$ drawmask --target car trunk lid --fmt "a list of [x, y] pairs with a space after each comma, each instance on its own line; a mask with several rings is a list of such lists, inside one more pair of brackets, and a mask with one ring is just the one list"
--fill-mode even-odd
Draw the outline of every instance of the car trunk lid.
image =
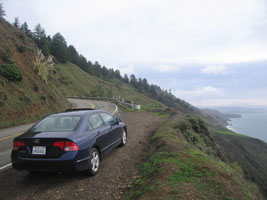
[[36, 134], [34, 137], [25, 137], [25, 135], [16, 139], [17, 141], [21, 141], [24, 142], [25, 146], [20, 147], [19, 151], [19, 155], [20, 157], [29, 158], [58, 158], [62, 156], [65, 152], [64, 149], [60, 148], [60, 146], [54, 145], [55, 143], [62, 142], [71, 141], [70, 139], [63, 137], [47, 137], [47, 133], [45, 138], [43, 134], [38, 134], [38, 138]]

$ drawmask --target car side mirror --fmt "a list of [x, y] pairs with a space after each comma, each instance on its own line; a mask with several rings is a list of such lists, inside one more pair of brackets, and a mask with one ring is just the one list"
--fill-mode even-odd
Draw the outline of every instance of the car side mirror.
[[121, 120], [120, 118], [116, 118], [116, 124], [118, 124], [122, 121]]

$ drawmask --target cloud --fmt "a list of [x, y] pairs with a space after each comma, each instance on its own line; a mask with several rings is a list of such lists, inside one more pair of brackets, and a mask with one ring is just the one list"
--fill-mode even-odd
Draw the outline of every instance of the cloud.
[[161, 64], [157, 65], [152, 65], [151, 68], [156, 71], [159, 72], [164, 73], [177, 72], [181, 69], [177, 66], [168, 64]]
[[207, 86], [203, 87], [199, 87], [193, 90], [175, 90], [174, 94], [178, 97], [190, 101], [188, 102], [193, 102], [205, 99], [214, 98], [212, 99], [216, 98], [216, 99], [221, 97], [225, 94], [224, 93], [223, 89], [214, 87], [212, 86]]
[[117, 69], [120, 70], [121, 75], [123, 78], [124, 74], [127, 74], [129, 76], [132, 74], [136, 74], [133, 66], [131, 65], [123, 66], [119, 66], [114, 64], [109, 67], [112, 67], [113, 69]]
[[209, 65], [205, 67], [200, 70], [202, 73], [207, 74], [216, 74], [214, 75], [222, 74], [224, 75], [232, 73], [233, 72], [228, 69], [227, 68], [226, 66], [222, 65]]
[[[33, 26], [40, 22], [49, 34], [53, 34], [59, 31], [65, 36], [69, 44], [73, 44], [79, 51], [89, 59], [96, 60], [108, 67], [114, 63], [118, 65], [133, 65], [137, 63], [142, 63], [144, 67], [148, 67], [146, 63], [154, 62], [159, 72], [171, 72], [183, 62], [210, 65], [218, 63], [224, 64], [228, 63], [261, 60], [267, 59], [267, 33], [266, 6], [263, 0], [226, 0], [222, 1], [216, 0], [209, 0], [197, 1], [193, 0], [181, 1], [169, 0], [165, 1], [155, 0], [116, 0], [112, 1], [104, 0], [95, 1], [91, 0], [79, 0], [75, 1], [67, 0], [48, 0], [44, 1], [30, 0], [21, 2], [17, 0], [11, 0], [4, 3], [9, 20], [13, 21], [16, 16]], [[161, 68], [159, 63], [174, 63], [172, 67]]]
[[241, 99], [235, 98], [237, 99], [229, 98], [225, 98], [221, 99], [216, 99], [201, 101], [195, 102], [191, 102], [195, 105], [201, 107], [205, 107], [222, 106], [267, 106], [267, 99], [261, 98], [262, 99], [252, 98]]
[[199, 87], [193, 90], [177, 90], [173, 93], [178, 97], [184, 99], [190, 103], [196, 106], [201, 107], [223, 106], [267, 106], [267, 99], [266, 95], [261, 97], [249, 97], [241, 98], [241, 96], [239, 96], [239, 98], [230, 97], [225, 93], [224, 89], [218, 88], [216, 88], [212, 86], [208, 86], [204, 87]]

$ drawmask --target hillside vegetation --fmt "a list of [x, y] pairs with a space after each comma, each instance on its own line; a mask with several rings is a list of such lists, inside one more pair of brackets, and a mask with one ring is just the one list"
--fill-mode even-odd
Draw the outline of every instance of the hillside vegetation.
[[0, 110], [1, 108], [0, 117], [0, 128], [12, 126], [37, 120], [41, 117], [52, 112], [60, 111], [69, 106], [69, 105], [60, 89], [60, 85], [58, 81], [51, 76], [47, 85], [34, 70], [34, 61], [38, 49], [32, 40], [19, 30], [8, 23], [4, 21], [0, 21]]
[[74, 95], [77, 96], [101, 96], [110, 97], [114, 96], [123, 98], [129, 102], [133, 101], [137, 104], [141, 104], [144, 109], [159, 108], [166, 108], [163, 104], [151, 98], [139, 93], [136, 88], [133, 88], [129, 83], [125, 83], [117, 78], [112, 78], [107, 81], [89, 73], [71, 62], [61, 63], [56, 60], [57, 64], [52, 68], [44, 72], [45, 80], [40, 71], [37, 70], [34, 63], [38, 54], [38, 48], [33, 40], [19, 29], [4, 21], [0, 21], [0, 106], [1, 110], [0, 117], [0, 128], [2, 128], [35, 121], [50, 113], [61, 111], [70, 106], [65, 97]]
[[143, 162], [140, 166], [140, 177], [133, 179], [133, 188], [127, 194], [126, 199], [217, 199], [264, 199], [256, 184], [246, 180], [242, 167], [236, 162], [230, 162], [226, 163], [221, 161], [221, 152], [219, 151], [207, 125], [200, 118], [190, 115], [179, 114], [175, 113], [170, 114], [166, 114], [166, 119], [156, 131], [151, 136], [151, 144]]
[[136, 104], [141, 104], [143, 108], [162, 108], [167, 107], [163, 105], [163, 104], [137, 92], [131, 85], [124, 83], [115, 78], [109, 81], [104, 80], [85, 72], [74, 64], [69, 62], [64, 64], [58, 64], [55, 66], [56, 76], [57, 80], [61, 83], [62, 92], [63, 92], [65, 96], [89, 96], [98, 97], [96, 96], [105, 97], [119, 97], [124, 98], [124, 100], [129, 102], [133, 101]]

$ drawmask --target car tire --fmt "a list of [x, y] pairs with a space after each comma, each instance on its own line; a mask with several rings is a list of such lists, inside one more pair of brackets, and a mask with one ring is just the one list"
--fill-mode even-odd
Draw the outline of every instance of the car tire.
[[121, 147], [126, 145], [127, 141], [127, 133], [125, 129], [123, 129], [121, 141], [120, 147], [121, 145]]
[[97, 174], [99, 170], [100, 166], [100, 155], [99, 151], [95, 148], [92, 148], [90, 152], [89, 160], [88, 165], [89, 165], [88, 167], [87, 174], [91, 176], [93, 176]]

